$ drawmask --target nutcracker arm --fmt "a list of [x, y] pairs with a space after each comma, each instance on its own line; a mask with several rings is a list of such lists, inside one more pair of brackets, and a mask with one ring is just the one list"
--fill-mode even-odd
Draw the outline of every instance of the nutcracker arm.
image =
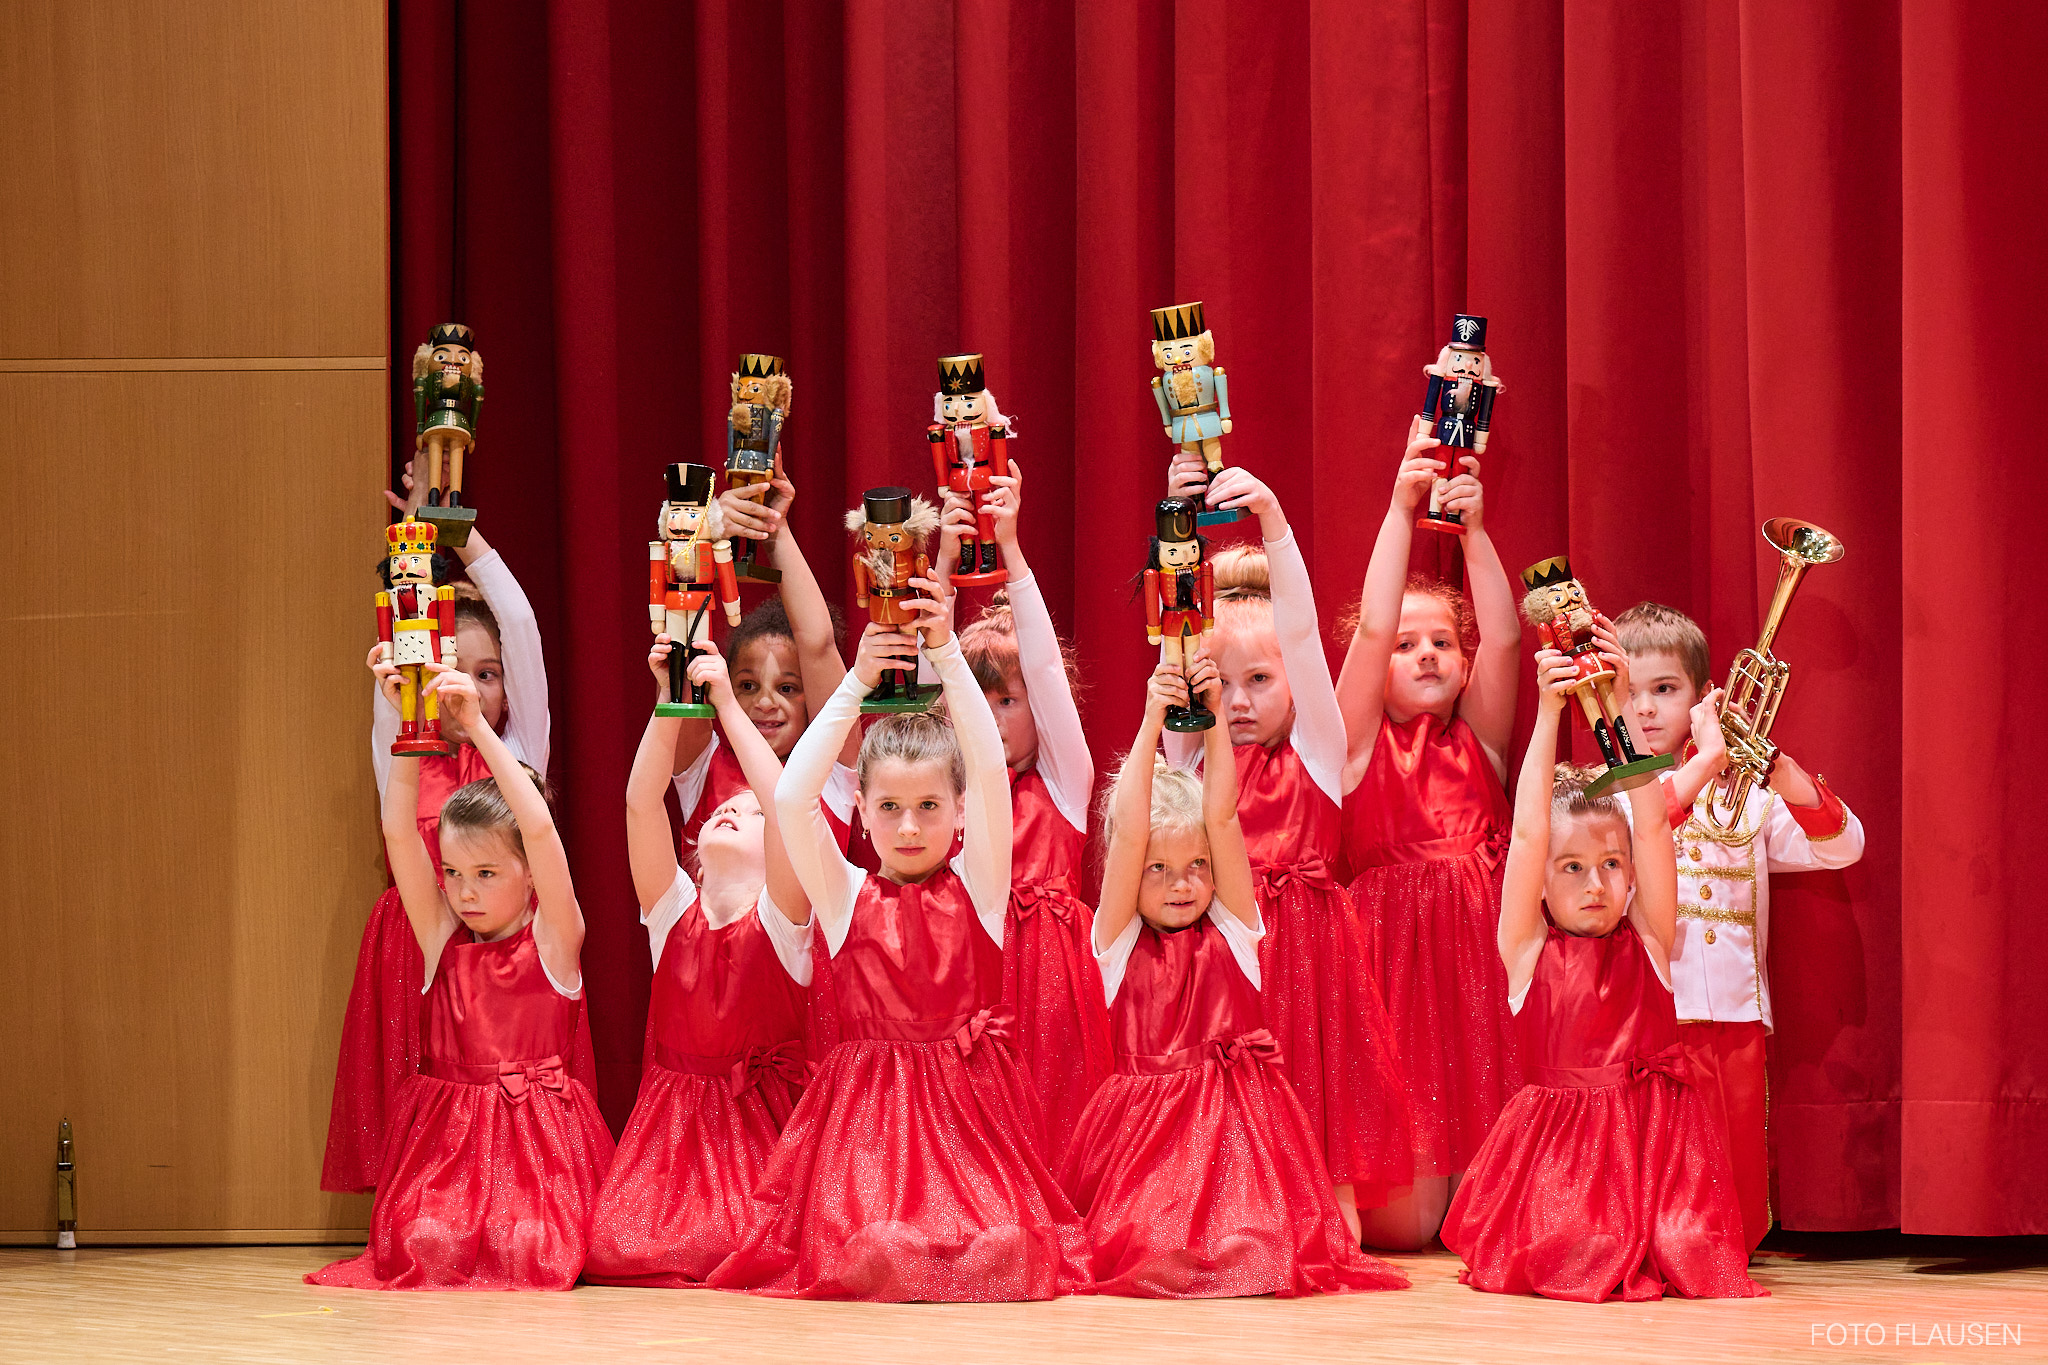
[[1217, 396], [1219, 421], [1227, 422], [1231, 420], [1231, 415], [1228, 398], [1226, 373], [1222, 366], [1215, 366], [1213, 370], [1213, 379]]
[[735, 626], [740, 623], [739, 593], [733, 561], [732, 545], [730, 539], [720, 539], [713, 542], [714, 578], [717, 595], [722, 605], [728, 624]]
[[1215, 618], [1215, 597], [1213, 567], [1208, 560], [1204, 559], [1200, 566], [1198, 575], [1199, 591], [1205, 631], [1213, 630]]
[[413, 386], [416, 414], [416, 437], [424, 432], [428, 399], [427, 378], [421, 378], [414, 381]]
[[868, 608], [870, 600], [870, 589], [872, 585], [872, 574], [864, 554], [853, 559], [853, 573], [856, 604], [863, 609]]
[[1497, 394], [1497, 388], [1488, 384], [1475, 385], [1473, 424], [1476, 432], [1483, 433], [1489, 430], [1491, 415]]
[[376, 594], [376, 606], [378, 626], [378, 639], [386, 646], [391, 646], [394, 642], [394, 611], [392, 594], [388, 591], [381, 591]]
[[778, 455], [780, 434], [784, 421], [784, 417], [780, 409], [770, 407], [768, 420], [769, 426], [767, 445], [767, 454], [772, 466]]
[[1433, 419], [1438, 410], [1446, 382], [1442, 375], [1429, 373], [1425, 403], [1419, 415], [1427, 419]]
[[453, 587], [444, 586], [436, 589], [435, 611], [438, 627], [438, 655], [441, 663], [450, 667], [456, 667], [455, 612]]
[[481, 410], [484, 399], [484, 386], [478, 381], [473, 387], [470, 417], [471, 435], [473, 445], [476, 432], [480, 426], [480, 420]]
[[666, 548], [662, 541], [649, 542], [650, 556], [650, 596], [649, 603], [651, 620], [657, 634], [664, 623], [667, 585], [666, 574]]
[[1154, 397], [1160, 412], [1162, 423], [1170, 424], [1172, 417], [1169, 399], [1162, 381], [1159, 377], [1155, 377], [1150, 381]]
[[946, 434], [940, 427], [933, 426], [928, 433], [936, 480], [940, 489], [949, 486], [950, 476], [950, 465]]

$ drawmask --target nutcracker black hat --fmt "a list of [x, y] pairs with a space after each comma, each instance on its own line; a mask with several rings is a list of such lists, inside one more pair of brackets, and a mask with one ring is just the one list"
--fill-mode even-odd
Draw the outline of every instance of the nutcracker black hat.
[[942, 357], [938, 360], [940, 393], [954, 396], [986, 390], [981, 353]]
[[1473, 315], [1455, 314], [1452, 326], [1452, 338], [1449, 344], [1456, 349], [1474, 351], [1484, 351], [1487, 325], [1487, 318]]
[[1558, 555], [1541, 561], [1524, 569], [1520, 576], [1526, 589], [1531, 591], [1568, 582], [1575, 577], [1566, 556]]
[[1188, 303], [1150, 310], [1155, 332], [1155, 340], [1161, 342], [1180, 340], [1198, 336], [1207, 330], [1203, 302], [1196, 301]]
[[666, 466], [668, 502], [704, 506], [712, 501], [713, 470], [705, 465], [690, 463], [677, 463]]
[[738, 374], [743, 378], [762, 378], [773, 377], [784, 373], [784, 360], [779, 357], [757, 353], [745, 353], [740, 358]]
[[434, 327], [430, 334], [429, 345], [436, 348], [446, 345], [454, 345], [473, 350], [473, 335], [469, 326], [458, 323], [446, 323]]
[[1155, 511], [1157, 538], [1166, 542], [1183, 542], [1197, 539], [1197, 516], [1202, 506], [1193, 499], [1181, 497], [1166, 497], [1157, 502]]
[[886, 486], [868, 489], [864, 496], [864, 511], [867, 522], [885, 525], [901, 524], [909, 520], [912, 510], [912, 493], [910, 489], [898, 486]]

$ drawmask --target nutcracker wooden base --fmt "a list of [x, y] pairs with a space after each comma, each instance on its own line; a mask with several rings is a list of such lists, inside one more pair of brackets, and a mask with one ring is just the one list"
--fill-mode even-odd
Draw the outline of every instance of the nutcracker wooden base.
[[452, 548], [466, 545], [477, 514], [474, 508], [437, 505], [426, 505], [419, 508], [416, 517], [436, 527], [438, 545], [443, 548]]
[[1457, 513], [1438, 513], [1426, 512], [1416, 521], [1416, 527], [1444, 534], [1463, 536], [1466, 532], [1466, 528]]
[[742, 559], [736, 553], [734, 566], [737, 577], [743, 580], [764, 584], [779, 584], [782, 580], [783, 576], [780, 570], [758, 564], [752, 558]]
[[1164, 729], [1182, 733], [1193, 733], [1206, 731], [1214, 727], [1216, 720], [1214, 713], [1204, 708], [1169, 708], [1163, 723]]
[[949, 582], [954, 586], [991, 587], [1007, 583], [1008, 575], [1006, 570], [999, 568], [989, 572], [979, 572], [966, 574], [956, 573], [950, 575]]
[[701, 719], [709, 720], [715, 718], [717, 712], [713, 706], [706, 704], [670, 702], [656, 703], [655, 714], [662, 717]]
[[1244, 519], [1247, 515], [1241, 508], [1206, 510], [1197, 515], [1196, 522], [1198, 526], [1226, 524]]
[[860, 707], [861, 714], [895, 714], [928, 711], [939, 696], [939, 687], [934, 683], [921, 686], [911, 678], [905, 677], [899, 682], [892, 680], [902, 675], [885, 674], [881, 689], [864, 699]]
[[438, 736], [419, 736], [398, 739], [391, 745], [391, 753], [395, 756], [447, 756], [455, 753], [456, 745]]
[[1608, 768], [1600, 777], [1586, 787], [1588, 796], [1596, 796], [1609, 792], [1626, 792], [1656, 780], [1658, 773], [1675, 765], [1676, 755], [1669, 754], [1644, 757]]

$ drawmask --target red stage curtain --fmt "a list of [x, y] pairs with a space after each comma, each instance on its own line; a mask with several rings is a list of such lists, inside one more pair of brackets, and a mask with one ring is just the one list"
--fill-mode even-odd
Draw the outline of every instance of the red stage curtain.
[[[1848, 873], [1785, 878], [1775, 891], [1773, 1117], [1780, 1219], [1793, 1228], [2048, 1232], [2044, 1094], [2048, 1007], [2020, 937], [2041, 738], [2015, 703], [2042, 632], [2009, 634], [2041, 565], [2042, 444], [2025, 402], [2026, 350], [2045, 293], [2038, 250], [2042, 16], [1970, 0], [1813, 4], [1403, 0], [723, 3], [404, 4], [393, 12], [394, 355], [459, 305], [489, 360], [490, 411], [471, 489], [539, 609], [555, 670], [557, 781], [590, 933], [585, 959], [610, 1119], [621, 1122], [636, 1087], [648, 968], [626, 868], [619, 797], [648, 696], [638, 568], [669, 460], [718, 460], [728, 371], [743, 349], [789, 356], [797, 398], [787, 441], [805, 544], [831, 590], [845, 591], [843, 512], [869, 484], [930, 482], [924, 439], [938, 354], [982, 350], [1029, 476], [1026, 550], [1087, 665], [1086, 717], [1105, 763], [1135, 730], [1147, 653], [1129, 592], [1168, 454], [1150, 397], [1147, 308], [1203, 298], [1233, 385], [1231, 456], [1270, 481], [1291, 511], [1332, 620], [1353, 598], [1406, 425], [1453, 310], [1487, 314], [1503, 397], [1488, 467], [1490, 525], [1511, 567], [1566, 549], [1607, 611], [1650, 597], [1690, 610], [1709, 630], [1717, 670], [1753, 638], [1778, 565], [1755, 531], [1767, 515], [1798, 514], [1840, 534], [1848, 559], [1809, 575], [1779, 640], [1796, 676], [1777, 734], [1859, 810], [1871, 844]], [[1964, 427], [1979, 373], [2017, 414], [1993, 435]], [[396, 434], [409, 447], [409, 395], [395, 374]], [[1946, 602], [1968, 604], [1971, 631], [1946, 630]]]

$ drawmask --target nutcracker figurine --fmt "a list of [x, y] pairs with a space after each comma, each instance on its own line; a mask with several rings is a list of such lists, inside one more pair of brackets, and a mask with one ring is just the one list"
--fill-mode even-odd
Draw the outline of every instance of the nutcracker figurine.
[[[1222, 471], [1221, 438], [1232, 430], [1225, 369], [1214, 365], [1214, 338], [1205, 321], [1203, 302], [1195, 302], [1150, 310], [1156, 339], [1151, 346], [1154, 363], [1164, 374], [1150, 381], [1167, 435], [1187, 455], [1200, 456], [1210, 477]], [[1240, 509], [1202, 511], [1197, 518], [1200, 526], [1238, 520], [1245, 515]]]
[[400, 668], [400, 730], [391, 750], [394, 755], [450, 755], [456, 747], [441, 736], [436, 693], [425, 689], [428, 662], [454, 667], [456, 660], [453, 588], [434, 585], [436, 528], [422, 520], [406, 520], [387, 527], [386, 589], [376, 595], [379, 636], [385, 659]]
[[[1452, 339], [1440, 352], [1435, 364], [1423, 367], [1428, 381], [1424, 408], [1411, 427], [1410, 439], [1431, 431], [1442, 444], [1452, 473], [1456, 473], [1457, 450], [1470, 449], [1476, 456], [1485, 452], [1493, 405], [1503, 386], [1493, 375], [1490, 360], [1485, 351], [1486, 318], [1457, 313], [1454, 317]], [[1441, 501], [1448, 478], [1439, 478], [1433, 487], [1429, 507], [1417, 523], [1417, 527], [1461, 536], [1465, 529], [1459, 514], [1442, 510]]]
[[[1213, 568], [1204, 556], [1205, 542], [1196, 533], [1201, 504], [1188, 497], [1162, 498], [1155, 507], [1156, 535], [1150, 540], [1148, 566], [1143, 576], [1149, 643], [1163, 646], [1163, 659], [1186, 670], [1196, 652], [1202, 648], [1214, 623]], [[1169, 707], [1164, 723], [1167, 729], [1184, 732], [1204, 731], [1214, 726], [1215, 716], [1191, 690], [1188, 707]]]
[[650, 622], [653, 635], [670, 635], [668, 700], [656, 704], [656, 715], [709, 719], [716, 715], [701, 684], [689, 684], [689, 702], [682, 701], [694, 644], [711, 639], [710, 609], [715, 599], [722, 607], [729, 625], [737, 625], [741, 618], [731, 543], [726, 537], [714, 493], [714, 470], [704, 465], [681, 463], [667, 466], [667, 498], [658, 517], [658, 539], [650, 543]]
[[461, 505], [464, 455], [473, 447], [484, 394], [481, 357], [473, 348], [472, 332], [465, 324], [447, 323], [433, 328], [428, 342], [417, 349], [413, 363], [416, 422], [416, 452], [427, 455], [425, 494], [417, 516], [435, 525], [442, 547], [465, 545], [476, 511]]
[[1578, 675], [1572, 689], [1583, 710], [1608, 771], [1586, 788], [1590, 796], [1609, 790], [1629, 790], [1656, 779], [1658, 771], [1674, 766], [1676, 755], [1637, 756], [1623, 716], [1615, 704], [1611, 688], [1616, 676], [1598, 656], [1592, 611], [1582, 585], [1575, 579], [1566, 556], [1556, 556], [1524, 569], [1521, 576], [1527, 591], [1520, 610], [1536, 629], [1540, 643], [1572, 657]]
[[[910, 580], [929, 576], [930, 565], [924, 548], [940, 520], [936, 507], [904, 487], [869, 488], [864, 496], [864, 505], [846, 513], [846, 526], [860, 537], [860, 548], [853, 558], [856, 604], [867, 610], [873, 624], [899, 628], [911, 626], [917, 618], [901, 601], [921, 595]], [[861, 703], [864, 714], [927, 710], [931, 699], [920, 696], [915, 668], [884, 671], [877, 691]]]
[[998, 408], [994, 395], [986, 391], [981, 354], [941, 357], [938, 362], [940, 389], [935, 396], [934, 420], [927, 430], [939, 487], [966, 495], [976, 515], [976, 535], [962, 540], [959, 564], [951, 576], [952, 584], [991, 585], [1007, 581], [1007, 572], [999, 567], [992, 515], [984, 504], [994, 476], [1008, 476], [1008, 456], [999, 442], [1014, 437], [1012, 422]]
[[[742, 356], [731, 382], [732, 406], [728, 415], [728, 457], [726, 472], [727, 488], [745, 488], [769, 482], [774, 473], [779, 452], [779, 438], [791, 410], [792, 386], [782, 358], [750, 352]], [[781, 571], [757, 563], [757, 542], [741, 537], [734, 549], [735, 573], [758, 582], [780, 583]]]

